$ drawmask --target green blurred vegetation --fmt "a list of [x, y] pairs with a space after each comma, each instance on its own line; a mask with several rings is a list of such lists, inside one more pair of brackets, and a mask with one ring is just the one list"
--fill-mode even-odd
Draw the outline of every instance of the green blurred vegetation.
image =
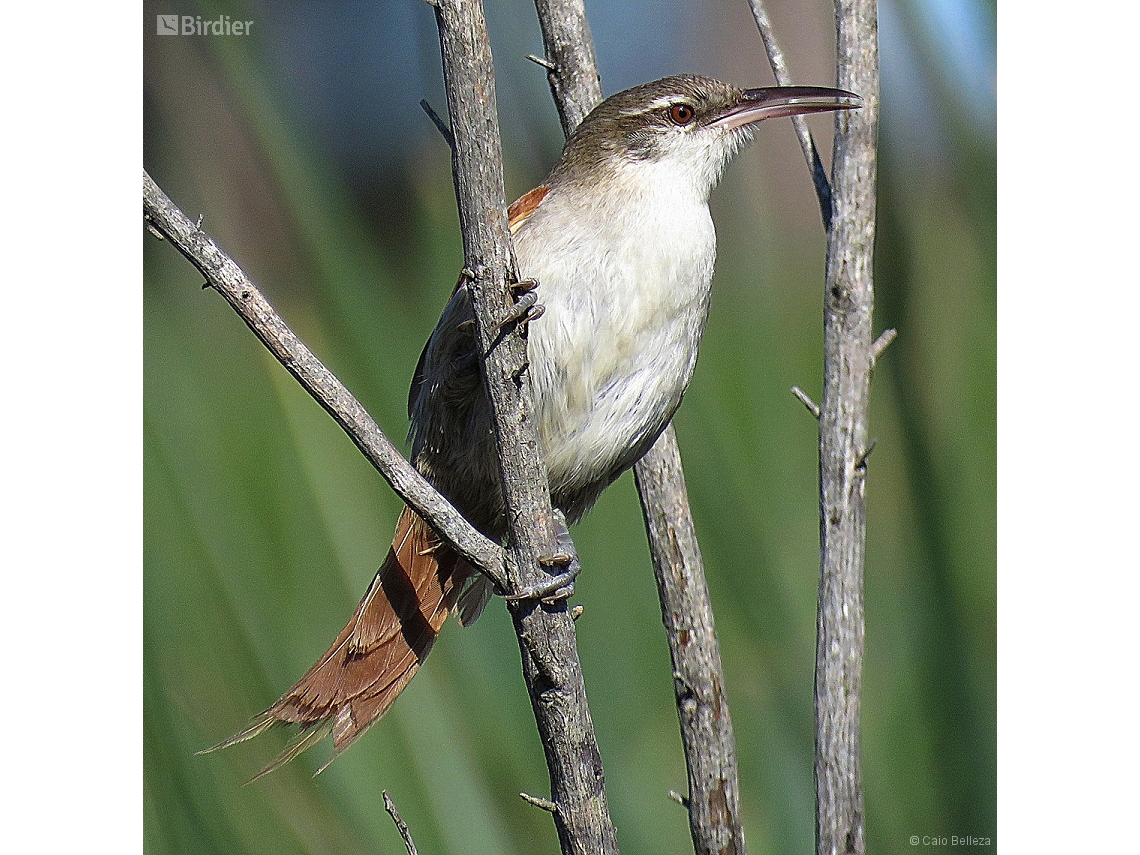
[[[389, 789], [424, 853], [557, 853], [550, 817], [518, 799], [520, 789], [543, 796], [549, 785], [505, 610], [493, 605], [473, 629], [447, 625], [430, 659], [388, 716], [316, 780], [321, 747], [251, 787], [240, 786], [285, 744], [284, 732], [205, 758], [193, 754], [229, 735], [292, 684], [344, 623], [384, 553], [400, 504], [329, 418], [262, 349], [228, 307], [169, 246], [145, 237], [145, 840], [148, 853], [366, 853], [404, 851], [380, 798]], [[914, 39], [927, 91], [940, 93], [938, 158], [908, 149], [907, 118], [884, 105], [876, 327], [901, 331], [874, 378], [871, 457], [863, 751], [869, 852], [904, 852], [911, 834], [995, 836], [995, 273], [993, 140], [964, 117], [932, 47]], [[815, 424], [787, 389], [819, 390], [823, 236], [807, 176], [789, 128], [764, 128], [713, 198], [720, 250], [713, 310], [694, 383], [676, 420], [717, 618], [739, 747], [746, 831], [753, 854], [813, 851], [812, 690], [818, 540]], [[303, 339], [342, 378], [395, 440], [406, 431], [405, 394], [416, 359], [455, 280], [461, 253], [445, 145], [433, 137], [362, 191], [290, 109], [289, 84], [269, 57], [268, 26], [246, 39], [155, 38], [146, 7], [146, 167], [171, 197], [241, 263]], [[692, 851], [684, 814], [665, 793], [686, 786], [665, 641], [633, 481], [626, 475], [574, 532], [585, 570], [577, 590], [579, 643], [622, 852], [668, 855]], [[518, 128], [507, 134], [509, 193], [519, 194], [540, 178], [555, 153], [542, 141], [520, 150]], [[730, 79], [743, 73], [710, 50], [677, 60]], [[536, 100], [533, 139], [557, 139], [553, 106]], [[206, 5], [202, 17], [259, 18], [259, 6]], [[500, 76], [537, 75], [542, 75], [499, 51]], [[748, 24], [738, 8], [724, 24], [708, 24], [703, 41], [716, 45], [718, 28]], [[748, 68], [764, 67], [758, 38]]]

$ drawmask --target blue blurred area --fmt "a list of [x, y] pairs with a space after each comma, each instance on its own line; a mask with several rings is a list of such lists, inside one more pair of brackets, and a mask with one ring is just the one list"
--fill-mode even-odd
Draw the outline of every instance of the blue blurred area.
[[[341, 168], [350, 184], [360, 185], [392, 171], [418, 155], [436, 132], [418, 107], [424, 97], [441, 113], [445, 113], [434, 19], [411, 0], [327, 4], [286, 0], [249, 3], [284, 107], [328, 157]], [[881, 57], [886, 109], [891, 115], [888, 140], [910, 159], [938, 160], [945, 156], [945, 133], [938, 116], [948, 110], [965, 118], [978, 138], [993, 136], [996, 118], [996, 40], [992, 15], [980, 0], [883, 0], [880, 6]], [[609, 93], [689, 68], [700, 14], [720, 4], [595, 0], [588, 7], [605, 92]], [[523, 143], [539, 143], [548, 159], [560, 148], [560, 137], [542, 72], [522, 57], [543, 52], [531, 5], [522, 0], [489, 4], [487, 14], [497, 65], [499, 107], [505, 136]], [[955, 103], [936, 105], [939, 97], [952, 99]]]
[[970, 134], [972, 146], [983, 145], [996, 134], [996, 63], [994, 22], [978, 0], [881, 0], [879, 10], [884, 142], [897, 155], [899, 166], [919, 170], [933, 166], [946, 167], [958, 133]]
[[[978, 0], [908, 0], [914, 5], [922, 26], [923, 36], [934, 41], [933, 54], [944, 68], [970, 115], [977, 119], [979, 134], [992, 134], [996, 121], [996, 31], [991, 9]], [[884, 5], [889, 5], [894, 0], [884, 0]]]
[[403, 155], [420, 147], [428, 130], [417, 105], [421, 94], [439, 87], [438, 48], [430, 16], [414, 4], [405, 2], [349, 2], [333, 4], [289, 1], [255, 4], [251, 14], [256, 15], [282, 100], [329, 156], [351, 173], [361, 170], [389, 170]]
[[[437, 34], [432, 16], [413, 0], [329, 4], [289, 1], [250, 3], [279, 86], [281, 101], [327, 155], [342, 168], [350, 183], [361, 183], [387, 173], [419, 154], [435, 131], [418, 104], [425, 97], [441, 115], [445, 113]], [[677, 63], [698, 7], [684, 2], [600, 2], [591, 4], [591, 26], [597, 44], [601, 76], [608, 93], [685, 69]], [[527, 142], [540, 137], [549, 158], [560, 148], [560, 136], [542, 70], [523, 58], [528, 54], [542, 56], [542, 45], [532, 6], [523, 0], [488, 4], [488, 25], [497, 62], [498, 98], [504, 135]]]

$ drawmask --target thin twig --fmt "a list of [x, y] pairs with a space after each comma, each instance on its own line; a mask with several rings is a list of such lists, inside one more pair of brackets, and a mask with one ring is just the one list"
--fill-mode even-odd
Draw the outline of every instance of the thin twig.
[[423, 478], [391, 443], [374, 420], [347, 389], [294, 334], [243, 271], [217, 244], [181, 211], [144, 170], [143, 177], [144, 216], [151, 227], [156, 229], [205, 276], [207, 284], [219, 292], [278, 360], [343, 429], [392, 488], [458, 552], [502, 588], [507, 583], [503, 549], [474, 528], [436, 489]]
[[404, 842], [408, 855], [419, 855], [413, 841], [408, 827], [401, 817], [388, 791], [384, 790], [382, 793], [385, 809], [393, 820]]
[[674, 790], [670, 789], [667, 794], [669, 798], [687, 810], [690, 808], [690, 803], [688, 798], [679, 793]]
[[[832, 193], [826, 170], [823, 165], [806, 119], [802, 114], [791, 118], [814, 184], [825, 229], [829, 228], [832, 214]], [[792, 85], [792, 79], [783, 53], [776, 38], [769, 14], [763, 0], [748, 0], [777, 83], [782, 86]]]
[[526, 54], [524, 58], [554, 73], [557, 69], [557, 65], [550, 61], [532, 54]]
[[792, 385], [791, 390], [792, 394], [800, 401], [817, 420], [820, 418], [820, 408], [798, 385]]
[[[448, 107], [455, 143], [453, 167], [466, 267], [472, 274], [467, 284], [475, 310], [485, 388], [494, 414], [509, 532], [508, 566], [512, 592], [528, 589], [545, 580], [538, 558], [573, 548], [566, 540], [559, 541], [532, 408], [524, 324], [496, 332], [496, 326], [514, 304], [510, 285], [517, 279], [507, 223], [501, 151], [490, 45], [480, 0], [438, 0], [436, 10]], [[551, 778], [551, 801], [559, 807], [553, 815], [563, 855], [617, 855], [616, 834], [609, 814], [598, 748], [586, 696], [572, 620], [565, 601], [545, 605], [532, 599], [508, 602], [522, 654], [523, 670]]]
[[[160, 241], [164, 241], [165, 239], [162, 233], [150, 220], [149, 215], [143, 217], [147, 228], [150, 234]], [[208, 287], [208, 283], [206, 283], [204, 287]]]
[[557, 813], [559, 809], [557, 804], [553, 801], [532, 795], [525, 792], [520, 792], [519, 795], [522, 799], [533, 806], [553, 814]]
[[872, 346], [872, 363], [874, 364], [897, 337], [897, 330], [893, 328], [889, 328], [882, 333], [874, 342]]
[[426, 99], [421, 99], [420, 104], [421, 107], [435, 125], [453, 153], [455, 149], [455, 142], [453, 134], [450, 128], [443, 119], [439, 116]]

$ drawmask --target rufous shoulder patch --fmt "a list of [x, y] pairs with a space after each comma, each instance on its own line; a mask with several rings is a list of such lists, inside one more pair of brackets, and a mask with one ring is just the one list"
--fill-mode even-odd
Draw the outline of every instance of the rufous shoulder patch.
[[515, 234], [523, 224], [537, 209], [540, 203], [550, 190], [549, 186], [540, 185], [525, 194], [511, 204], [508, 209], [508, 221], [511, 234]]

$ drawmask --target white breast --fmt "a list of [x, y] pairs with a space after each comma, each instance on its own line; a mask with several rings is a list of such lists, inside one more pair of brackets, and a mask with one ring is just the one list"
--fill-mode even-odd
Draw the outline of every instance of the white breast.
[[631, 450], [645, 445], [671, 418], [692, 375], [707, 315], [716, 238], [705, 200], [688, 187], [675, 187], [666, 177], [648, 174], [658, 166], [642, 164], [629, 168], [629, 182], [595, 206], [582, 204], [581, 193], [569, 194], [552, 190], [514, 238], [521, 276], [538, 279], [538, 297], [546, 313], [530, 326], [531, 373], [538, 425], [553, 489], [575, 490], [632, 464]]

